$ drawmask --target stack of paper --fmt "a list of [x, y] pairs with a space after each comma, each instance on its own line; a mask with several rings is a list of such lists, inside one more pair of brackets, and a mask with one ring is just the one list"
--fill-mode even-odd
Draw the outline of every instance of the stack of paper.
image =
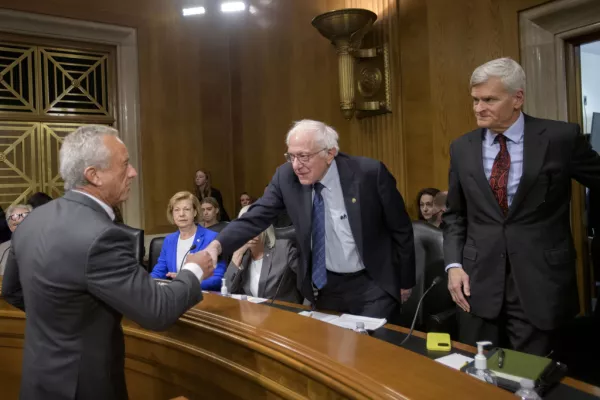
[[259, 303], [266, 302], [268, 299], [250, 296], [243, 295], [237, 294], [232, 294], [231, 297], [238, 300], [246, 300], [252, 303]]
[[354, 330], [357, 326], [357, 322], [363, 322], [366, 330], [375, 330], [386, 324], [387, 320], [360, 316], [348, 314], [344, 314], [340, 316], [311, 311], [304, 311], [299, 313], [299, 315], [307, 316], [316, 319], [341, 327]]
[[473, 358], [468, 357], [457, 353], [453, 353], [440, 358], [438, 358], [434, 361], [436, 361], [454, 369], [459, 370], [468, 363], [473, 361]]

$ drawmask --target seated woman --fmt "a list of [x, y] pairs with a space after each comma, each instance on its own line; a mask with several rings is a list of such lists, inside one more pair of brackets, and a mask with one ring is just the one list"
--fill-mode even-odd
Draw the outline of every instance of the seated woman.
[[436, 195], [441, 191], [436, 188], [425, 188], [420, 191], [417, 196], [417, 204], [419, 208], [418, 219], [428, 222], [434, 217], [434, 213], [433, 200]]
[[[165, 237], [159, 258], [151, 273], [151, 277], [162, 279], [174, 278], [184, 264], [187, 253], [194, 253], [204, 249], [210, 242], [216, 238], [217, 234], [198, 225], [200, 218], [200, 205], [198, 200], [191, 192], [183, 191], [175, 194], [170, 200], [167, 209], [167, 218], [171, 224], [175, 224], [179, 230]], [[222, 279], [226, 269], [225, 261], [220, 261], [217, 265], [212, 276], [203, 280], [201, 286], [203, 290], [220, 291]]]
[[218, 233], [226, 226], [228, 222], [220, 221], [220, 209], [218, 203], [216, 199], [212, 197], [205, 197], [201, 202], [202, 222], [202, 226], [213, 231]]
[[[293, 243], [288, 240], [276, 240], [273, 226], [270, 226], [258, 236], [252, 239], [234, 253], [225, 275], [227, 287], [232, 294], [245, 294], [251, 296], [265, 298], [274, 298], [295, 303], [300, 303], [304, 300], [297, 289], [296, 277], [299, 261], [299, 254]], [[241, 217], [250, 207], [245, 206], [240, 212], [238, 217]]]
[[[32, 210], [32, 208], [30, 205], [19, 204], [8, 207], [6, 214], [6, 221], [9, 228], [11, 232], [14, 232], [18, 226]], [[8, 254], [11, 246], [11, 239], [0, 244], [0, 275], [3, 275], [6, 264], [8, 258]]]

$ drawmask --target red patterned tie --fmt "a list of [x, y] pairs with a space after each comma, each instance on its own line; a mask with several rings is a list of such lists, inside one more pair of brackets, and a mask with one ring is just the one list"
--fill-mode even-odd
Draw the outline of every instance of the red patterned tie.
[[496, 138], [500, 145], [500, 150], [494, 161], [489, 182], [494, 195], [498, 202], [505, 216], [507, 215], [509, 207], [507, 193], [509, 172], [510, 168], [510, 155], [507, 149], [506, 138], [503, 134], [498, 134]]

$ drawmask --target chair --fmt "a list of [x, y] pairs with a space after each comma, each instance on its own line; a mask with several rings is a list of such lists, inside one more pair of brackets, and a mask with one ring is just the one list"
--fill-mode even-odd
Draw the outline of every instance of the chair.
[[423, 301], [416, 323], [417, 328], [422, 329], [427, 326], [427, 330], [431, 330], [451, 333], [455, 328], [454, 323], [455, 306], [447, 288], [447, 280], [443, 255], [443, 234], [442, 230], [423, 221], [414, 221], [413, 225], [416, 268], [416, 284], [410, 299], [403, 304], [400, 319], [400, 323], [405, 326], [410, 326], [415, 313], [418, 302], [423, 293], [431, 284], [436, 277], [440, 276], [443, 280], [434, 287]]
[[137, 229], [121, 223], [117, 223], [116, 225], [123, 230], [133, 237], [134, 247], [134, 253], [139, 263], [143, 265], [143, 260], [145, 252], [144, 243], [144, 230]]
[[151, 240], [150, 244], [149, 255], [149, 264], [148, 262], [149, 273], [157, 263], [163, 244], [165, 237], [156, 237]]
[[293, 225], [292, 225], [280, 228], [275, 228], [275, 235], [276, 239], [286, 239], [291, 241], [296, 244], [296, 234], [295, 229]]

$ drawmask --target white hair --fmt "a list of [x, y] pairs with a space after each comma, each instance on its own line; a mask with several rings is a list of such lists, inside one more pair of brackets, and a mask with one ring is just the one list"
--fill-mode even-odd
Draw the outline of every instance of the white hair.
[[500, 78], [506, 89], [513, 94], [520, 90], [525, 91], [526, 82], [526, 78], [524, 70], [517, 62], [510, 58], [500, 58], [488, 62], [476, 68], [473, 73], [470, 80], [470, 88], [477, 85], [487, 82], [490, 78], [495, 77]]
[[339, 136], [334, 128], [322, 122], [308, 119], [305, 119], [295, 122], [290, 130], [288, 131], [286, 139], [286, 145], [289, 146], [290, 138], [295, 134], [301, 132], [309, 132], [313, 134], [317, 143], [321, 148], [329, 150], [335, 148], [337, 153], [339, 150], [338, 140]]
[[118, 136], [118, 131], [113, 128], [102, 125], [86, 125], [80, 127], [76, 130], [65, 137], [60, 150], [60, 173], [64, 181], [64, 186], [65, 190], [69, 190], [89, 184], [84, 175], [85, 169], [89, 167], [95, 167], [101, 169], [108, 168], [111, 154], [109, 150], [104, 143], [104, 137], [108, 135]]
[[[269, 248], [273, 248], [275, 245], [276, 239], [275, 235], [275, 231], [273, 225], [270, 225], [266, 230], [261, 233], [261, 236], [265, 235], [264, 236], [264, 241], [265, 245]], [[252, 205], [248, 205], [243, 207], [240, 211], [238, 215], [239, 219], [243, 214], [247, 212]]]
[[16, 210], [21, 209], [28, 210], [26, 211], [31, 212], [33, 208], [29, 205], [23, 204], [16, 204], [8, 207], [8, 208], [5, 215], [7, 223], [8, 222], [10, 221], [10, 217]]

